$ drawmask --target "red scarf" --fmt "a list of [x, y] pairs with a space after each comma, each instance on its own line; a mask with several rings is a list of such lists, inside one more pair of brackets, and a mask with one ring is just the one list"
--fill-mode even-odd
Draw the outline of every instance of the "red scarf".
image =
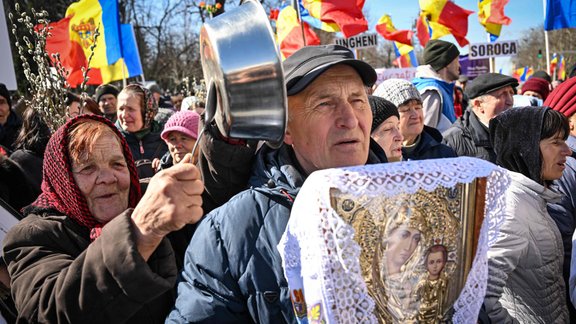
[[130, 187], [128, 207], [135, 207], [141, 197], [140, 186], [135, 165], [127, 142], [114, 125], [105, 118], [94, 115], [81, 115], [74, 118], [58, 129], [52, 136], [46, 148], [43, 164], [43, 179], [41, 187], [42, 193], [31, 206], [43, 209], [54, 209], [66, 215], [90, 230], [90, 237], [92, 241], [99, 236], [104, 225], [97, 221], [90, 212], [86, 199], [75, 182], [68, 150], [70, 128], [86, 119], [92, 119], [100, 122], [112, 129], [120, 141], [130, 174], [131, 183]]

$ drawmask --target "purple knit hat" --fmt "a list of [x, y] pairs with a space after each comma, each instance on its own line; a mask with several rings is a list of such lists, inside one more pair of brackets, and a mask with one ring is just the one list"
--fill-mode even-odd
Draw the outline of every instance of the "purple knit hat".
[[194, 111], [186, 110], [177, 112], [170, 117], [166, 123], [163, 130], [161, 134], [161, 138], [167, 142], [168, 134], [173, 131], [177, 131], [182, 133], [197, 140], [198, 136], [198, 127], [199, 123], [200, 115]]

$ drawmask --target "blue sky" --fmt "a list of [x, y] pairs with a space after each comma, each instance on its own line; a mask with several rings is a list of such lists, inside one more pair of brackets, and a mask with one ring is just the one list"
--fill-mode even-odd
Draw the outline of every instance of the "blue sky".
[[[512, 23], [508, 26], [503, 26], [499, 40], [509, 40], [520, 39], [524, 32], [532, 27], [536, 27], [543, 24], [543, 0], [510, 0], [505, 9], [505, 14], [512, 19]], [[397, 29], [410, 29], [419, 12], [419, 7], [418, 0], [366, 0], [364, 10], [369, 21], [370, 30], [375, 31], [374, 27], [381, 16], [386, 13], [390, 15], [394, 24]], [[487, 42], [486, 34], [483, 27], [478, 22], [478, 0], [454, 0], [456, 4], [468, 10], [475, 11], [469, 18], [469, 26], [467, 38], [472, 43]], [[496, 72], [499, 68], [503, 68], [503, 73], [508, 73], [512, 66], [509, 58], [496, 58]], [[452, 36], [446, 36], [442, 39], [456, 43]], [[468, 53], [468, 47], [459, 49], [462, 54]]]

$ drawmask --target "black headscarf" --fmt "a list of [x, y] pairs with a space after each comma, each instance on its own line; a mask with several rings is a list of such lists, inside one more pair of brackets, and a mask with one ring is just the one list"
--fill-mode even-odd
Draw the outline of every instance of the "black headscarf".
[[491, 120], [489, 124], [490, 136], [493, 147], [497, 157], [495, 163], [511, 171], [520, 173], [540, 184], [545, 185], [541, 175], [542, 161], [539, 147], [545, 112], [551, 108], [545, 107], [522, 107], [510, 109], [500, 114]]

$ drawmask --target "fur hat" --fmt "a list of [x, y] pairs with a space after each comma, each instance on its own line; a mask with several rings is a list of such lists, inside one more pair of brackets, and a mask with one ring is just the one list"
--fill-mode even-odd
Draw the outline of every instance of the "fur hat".
[[393, 103], [397, 108], [409, 101], [414, 99], [422, 102], [422, 99], [420, 93], [412, 83], [406, 80], [400, 79], [388, 79], [381, 83], [376, 89], [373, 94], [374, 95], [385, 99]]
[[398, 111], [397, 107], [391, 102], [383, 98], [376, 96], [368, 96], [369, 102], [373, 114], [373, 118], [371, 130], [371, 133], [390, 117], [393, 116], [400, 117]]
[[198, 137], [198, 128], [200, 117], [200, 115], [194, 111], [185, 110], [177, 112], [170, 117], [166, 123], [163, 130], [161, 134], [161, 138], [165, 141], [167, 141], [169, 133], [173, 131], [177, 131], [182, 133], [192, 138], [197, 139]]
[[549, 95], [544, 102], [544, 106], [548, 106], [555, 110], [560, 112], [567, 117], [569, 117], [576, 113], [576, 76], [568, 79], [555, 88]]
[[446, 41], [435, 39], [429, 41], [426, 45], [424, 51], [424, 64], [429, 65], [436, 71], [439, 71], [443, 68], [449, 65], [454, 59], [458, 58], [460, 53], [456, 46], [456, 45]]
[[541, 95], [543, 100], [546, 100], [550, 92], [550, 83], [544, 79], [536, 77], [533, 77], [528, 80], [522, 85], [522, 94], [523, 94], [527, 91], [532, 91], [537, 93]]
[[0, 84], [0, 96], [4, 97], [6, 100], [8, 104], [9, 108], [13, 107], [12, 106], [12, 104], [10, 94], [5, 84], [1, 83]]
[[96, 102], [99, 102], [101, 96], [107, 94], [111, 94], [115, 96], [113, 97], [117, 97], [120, 91], [114, 85], [108, 84], [103, 84], [105, 85], [100, 85], [96, 90], [95, 94], [95, 98]]

